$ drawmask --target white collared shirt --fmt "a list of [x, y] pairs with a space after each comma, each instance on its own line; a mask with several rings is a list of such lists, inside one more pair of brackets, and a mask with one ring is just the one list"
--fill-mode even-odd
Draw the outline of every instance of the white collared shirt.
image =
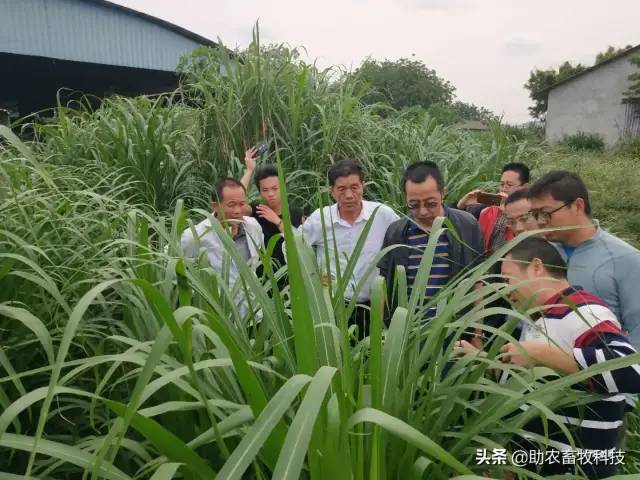
[[[228, 263], [229, 267], [229, 287], [233, 289], [238, 277], [238, 268], [226, 252], [221, 239], [213, 229], [208, 218], [194, 226], [198, 238], [194, 238], [191, 228], [187, 228], [181, 235], [181, 244], [185, 258], [197, 259], [203, 248], [211, 266], [216, 272], [222, 273]], [[252, 217], [244, 216], [242, 220], [242, 226], [246, 235], [246, 240], [250, 257], [247, 263], [253, 268], [257, 267], [260, 261], [258, 250], [264, 248], [263, 232], [258, 222]], [[238, 298], [238, 305], [242, 316], [247, 312], [245, 298]]]
[[[325, 264], [325, 248], [322, 227], [322, 217], [327, 230], [326, 236], [329, 247], [330, 269], [332, 278], [336, 278], [334, 239], [336, 244], [339, 258], [340, 271], [343, 276], [350, 257], [367, 222], [377, 208], [377, 210], [367, 238], [354, 268], [352, 277], [345, 291], [345, 299], [351, 299], [356, 286], [375, 257], [380, 252], [388, 226], [400, 218], [391, 208], [383, 204], [364, 200], [362, 210], [359, 216], [352, 225], [341, 218], [336, 204], [314, 211], [298, 229], [307, 244], [315, 247], [317, 260], [323, 271]], [[358, 301], [368, 301], [370, 297], [371, 282], [378, 272], [377, 267], [372, 272], [358, 296]]]

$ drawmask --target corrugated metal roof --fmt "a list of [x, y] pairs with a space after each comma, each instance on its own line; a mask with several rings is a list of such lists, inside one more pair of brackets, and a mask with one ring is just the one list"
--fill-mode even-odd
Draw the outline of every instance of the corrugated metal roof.
[[101, 0], [0, 0], [0, 52], [147, 69], [167, 71], [174, 71], [181, 55], [188, 53], [199, 44], [215, 45], [211, 41], [165, 21]]

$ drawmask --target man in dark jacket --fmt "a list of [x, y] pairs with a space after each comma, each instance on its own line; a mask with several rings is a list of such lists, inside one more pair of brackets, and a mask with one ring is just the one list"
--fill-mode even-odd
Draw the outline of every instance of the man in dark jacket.
[[[383, 244], [383, 248], [393, 245], [403, 245], [388, 252], [379, 263], [380, 273], [386, 280], [389, 296], [389, 304], [393, 306], [394, 275], [398, 266], [404, 267], [407, 275], [408, 294], [411, 293], [422, 255], [427, 245], [432, 225], [437, 217], [445, 217], [452, 223], [456, 236], [448, 229], [441, 234], [437, 243], [434, 258], [425, 292], [425, 302], [429, 301], [452, 279], [482, 260], [484, 250], [482, 232], [476, 219], [469, 213], [445, 206], [443, 202], [445, 190], [443, 175], [435, 163], [424, 161], [411, 164], [405, 171], [401, 186], [404, 190], [409, 216], [395, 222], [388, 227]], [[426, 313], [428, 319], [436, 314], [435, 306]]]

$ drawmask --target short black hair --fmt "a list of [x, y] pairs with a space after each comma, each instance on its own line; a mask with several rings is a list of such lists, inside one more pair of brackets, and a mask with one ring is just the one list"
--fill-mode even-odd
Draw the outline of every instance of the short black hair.
[[260, 189], [260, 181], [267, 178], [272, 177], [278, 177], [278, 171], [276, 166], [272, 164], [266, 164], [258, 167], [255, 171], [254, 178], [254, 182], [259, 191]]
[[514, 203], [520, 200], [527, 199], [528, 197], [528, 189], [526, 188], [522, 188], [512, 192], [505, 200], [505, 205], [510, 205], [508, 204]]
[[224, 187], [230, 187], [232, 188], [237, 187], [241, 188], [246, 191], [245, 187], [241, 182], [234, 178], [228, 177], [224, 177], [217, 181], [211, 193], [211, 198], [214, 202], [222, 200], [223, 192]]
[[530, 179], [530, 171], [529, 167], [522, 163], [516, 162], [511, 162], [503, 166], [501, 173], [508, 171], [513, 171], [518, 173], [521, 183], [522, 184], [529, 183]]
[[361, 181], [364, 181], [363, 169], [360, 163], [355, 160], [349, 159], [344, 159], [332, 164], [327, 173], [330, 186], [333, 186], [338, 178], [349, 176], [354, 174], [358, 175]]
[[583, 181], [576, 173], [564, 170], [555, 170], [546, 174], [531, 186], [528, 191], [528, 198], [539, 198], [548, 194], [555, 200], [560, 201], [566, 204], [570, 204], [579, 198], [583, 199], [585, 206], [585, 213], [591, 217], [591, 209], [588, 191]]
[[[516, 261], [530, 264], [536, 257], [540, 260], [547, 270], [551, 277], [559, 279], [567, 279], [567, 265], [560, 254], [557, 248], [553, 246], [550, 242], [538, 237], [528, 237], [520, 242], [509, 251], [507, 255]], [[521, 268], [526, 268], [523, 264]]]
[[425, 181], [430, 177], [434, 179], [440, 192], [444, 192], [445, 186], [444, 177], [437, 164], [431, 161], [419, 161], [411, 164], [407, 167], [403, 175], [401, 186], [401, 189], [406, 192], [406, 184], [408, 180], [414, 183], [421, 183]]

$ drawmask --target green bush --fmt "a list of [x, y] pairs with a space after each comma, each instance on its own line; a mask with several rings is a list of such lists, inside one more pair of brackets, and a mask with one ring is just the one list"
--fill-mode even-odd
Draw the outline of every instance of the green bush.
[[617, 152], [618, 154], [638, 160], [640, 159], [640, 138], [636, 138], [636, 139], [623, 143], [618, 147]]
[[603, 151], [605, 147], [604, 140], [601, 135], [592, 133], [579, 132], [575, 134], [566, 136], [561, 143], [573, 151]]

